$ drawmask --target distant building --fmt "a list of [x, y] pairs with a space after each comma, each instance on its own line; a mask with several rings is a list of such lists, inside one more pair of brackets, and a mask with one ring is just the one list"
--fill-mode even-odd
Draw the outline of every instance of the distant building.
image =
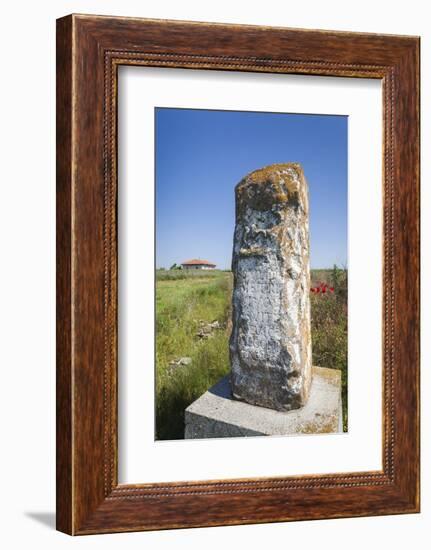
[[206, 260], [198, 259], [191, 259], [181, 263], [181, 265], [183, 269], [192, 270], [208, 270], [215, 269], [216, 265]]

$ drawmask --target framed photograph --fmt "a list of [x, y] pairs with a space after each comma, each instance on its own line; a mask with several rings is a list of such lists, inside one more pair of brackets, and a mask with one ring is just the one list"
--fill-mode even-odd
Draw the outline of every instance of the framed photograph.
[[79, 15], [71, 15], [57, 20], [57, 529], [71, 535], [419, 512], [419, 37]]

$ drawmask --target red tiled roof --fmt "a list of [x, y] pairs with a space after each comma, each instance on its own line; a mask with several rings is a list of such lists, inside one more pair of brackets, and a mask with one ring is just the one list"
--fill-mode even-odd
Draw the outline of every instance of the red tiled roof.
[[191, 259], [186, 261], [185, 261], [180, 265], [202, 265], [215, 267], [216, 264], [214, 264], [206, 260], [196, 259]]

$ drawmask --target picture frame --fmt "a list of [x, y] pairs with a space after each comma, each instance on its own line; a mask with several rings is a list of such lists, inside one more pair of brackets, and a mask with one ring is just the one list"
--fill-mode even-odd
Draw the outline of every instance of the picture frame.
[[[235, 25], [80, 15], [71, 15], [57, 20], [57, 488], [57, 529], [72, 535], [100, 533], [408, 513], [419, 512], [419, 37]], [[118, 483], [117, 230], [117, 74], [119, 65], [326, 76], [381, 79], [383, 91], [383, 335], [383, 410], [382, 471], [234, 479], [213, 479], [206, 481], [164, 482], [127, 485]]]

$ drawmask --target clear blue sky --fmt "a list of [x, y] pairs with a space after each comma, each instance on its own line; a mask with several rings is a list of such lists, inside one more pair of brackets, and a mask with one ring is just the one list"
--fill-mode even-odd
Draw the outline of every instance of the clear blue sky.
[[302, 164], [309, 186], [310, 208], [310, 247], [312, 268], [332, 267], [334, 263], [347, 266], [347, 116], [291, 114], [156, 108], [155, 112], [156, 132], [156, 266], [168, 268], [173, 264], [192, 258], [211, 260], [220, 269], [230, 268], [235, 218], [234, 186], [249, 172], [273, 163], [298, 162]]

